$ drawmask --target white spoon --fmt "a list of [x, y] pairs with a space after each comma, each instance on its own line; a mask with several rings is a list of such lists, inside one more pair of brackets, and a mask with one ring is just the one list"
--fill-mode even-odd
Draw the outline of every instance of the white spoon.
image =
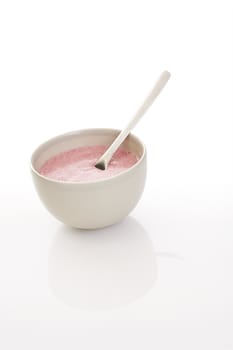
[[170, 77], [170, 73], [168, 71], [164, 71], [160, 76], [156, 83], [154, 87], [148, 96], [128, 124], [125, 129], [123, 129], [117, 137], [104, 153], [98, 160], [95, 165], [95, 167], [102, 170], [106, 170], [109, 163], [113, 155], [126, 138], [128, 135], [148, 109], [162, 90], [166, 84]]

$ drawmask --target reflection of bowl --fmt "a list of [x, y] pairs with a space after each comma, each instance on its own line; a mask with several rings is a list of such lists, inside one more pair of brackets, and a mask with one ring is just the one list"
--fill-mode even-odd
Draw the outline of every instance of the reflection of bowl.
[[91, 309], [105, 309], [127, 304], [144, 295], [153, 285], [157, 276], [156, 255], [153, 245], [146, 231], [138, 222], [129, 216], [119, 224], [100, 230], [87, 233], [83, 231], [79, 231], [66, 227], [61, 228], [57, 233], [52, 243], [49, 253], [49, 263], [48, 268], [50, 288], [54, 295], [58, 297], [63, 302], [73, 307]]
[[49, 212], [62, 222], [76, 228], [92, 229], [107, 226], [117, 222], [129, 214], [136, 205], [140, 198], [143, 191], [146, 177], [146, 152], [145, 147], [138, 138], [130, 134], [125, 141], [122, 146], [126, 150], [134, 152], [139, 159], [137, 163], [130, 168], [112, 177], [94, 182], [81, 182], [77, 183], [56, 181], [39, 174], [38, 169], [43, 165], [46, 160], [59, 153], [77, 147], [91, 145], [108, 145], [115, 139], [119, 132], [118, 130], [108, 129], [88, 129], [64, 134], [54, 138], [44, 143], [36, 149], [31, 158], [31, 166], [33, 178], [36, 188], [40, 198]]

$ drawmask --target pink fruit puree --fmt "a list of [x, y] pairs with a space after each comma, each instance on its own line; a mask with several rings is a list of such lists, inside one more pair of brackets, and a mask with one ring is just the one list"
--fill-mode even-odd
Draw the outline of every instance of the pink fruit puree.
[[94, 146], [89, 146], [81, 147], [60, 153], [46, 161], [39, 171], [39, 173], [51, 179], [69, 182], [85, 182], [94, 181], [110, 177], [119, 173], [133, 166], [138, 160], [135, 154], [132, 153], [119, 148], [113, 156], [106, 170], [96, 169], [95, 164], [98, 159], [106, 150], [108, 146], [96, 145]]

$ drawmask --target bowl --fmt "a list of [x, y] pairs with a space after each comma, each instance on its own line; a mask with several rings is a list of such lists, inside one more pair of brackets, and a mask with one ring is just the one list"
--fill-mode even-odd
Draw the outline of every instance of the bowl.
[[118, 174], [108, 178], [90, 182], [67, 182], [54, 180], [44, 176], [39, 173], [40, 167], [50, 158], [61, 152], [82, 146], [103, 145], [108, 145], [116, 138], [120, 131], [113, 129], [85, 129], [60, 135], [45, 142], [34, 151], [31, 158], [31, 171], [34, 183], [38, 194], [42, 202], [49, 212], [56, 218], [65, 224], [72, 227], [83, 229], [96, 229], [111, 225], [121, 220], [129, 214], [134, 208], [142, 195], [146, 179], [146, 149], [143, 143], [133, 134], [129, 135], [122, 145], [123, 149], [133, 152], [138, 158], [138, 162], [128, 169]]

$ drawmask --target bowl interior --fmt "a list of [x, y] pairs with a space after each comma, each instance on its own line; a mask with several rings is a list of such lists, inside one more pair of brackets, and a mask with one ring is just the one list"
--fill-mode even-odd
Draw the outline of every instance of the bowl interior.
[[[45, 162], [50, 158], [56, 155], [61, 152], [67, 151], [77, 147], [99, 145], [110, 145], [113, 140], [117, 137], [120, 131], [112, 129], [84, 129], [84, 130], [67, 133], [56, 137], [47, 141], [37, 148], [35, 152], [33, 153], [31, 161], [32, 166], [37, 172]], [[144, 146], [138, 138], [131, 134], [127, 138], [122, 145], [123, 149], [133, 152], [139, 160], [143, 155], [145, 151]]]

